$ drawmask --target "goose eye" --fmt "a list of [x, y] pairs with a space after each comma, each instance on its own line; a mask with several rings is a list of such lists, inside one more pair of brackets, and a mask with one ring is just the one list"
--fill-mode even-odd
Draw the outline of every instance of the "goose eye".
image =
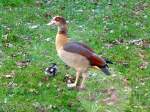
[[59, 18], [55, 18], [55, 21], [59, 21]]

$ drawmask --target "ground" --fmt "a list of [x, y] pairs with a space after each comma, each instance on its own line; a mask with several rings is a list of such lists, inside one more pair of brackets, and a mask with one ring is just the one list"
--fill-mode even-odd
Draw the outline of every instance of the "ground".
[[[0, 3], [0, 77], [0, 111], [3, 112], [7, 111], [14, 112], [40, 111], [47, 112], [47, 111], [54, 112], [103, 112], [150, 112], [150, 67], [149, 63], [150, 57], [150, 0], [120, 0], [116, 1], [102, 0], [37, 0], [39, 1], [31, 0], [1, 0]], [[74, 89], [68, 89], [64, 80], [65, 75], [68, 74], [74, 76], [75, 72], [73, 69], [66, 67], [64, 63], [58, 58], [55, 48], [54, 42], [57, 29], [54, 27], [50, 27], [46, 25], [54, 15], [59, 15], [63, 16], [68, 20], [69, 26], [69, 37], [73, 40], [83, 42], [93, 48], [96, 53], [111, 60], [115, 64], [109, 65], [113, 76], [107, 77], [101, 71], [94, 69], [90, 69], [89, 74], [89, 78], [87, 82], [87, 89], [80, 92]], [[54, 77], [49, 77], [44, 74], [44, 69], [53, 63], [56, 63], [59, 69], [57, 75]]]

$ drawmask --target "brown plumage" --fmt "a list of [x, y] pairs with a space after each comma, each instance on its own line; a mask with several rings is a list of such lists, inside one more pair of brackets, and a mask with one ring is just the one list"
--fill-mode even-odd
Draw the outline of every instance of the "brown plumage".
[[106, 75], [110, 75], [110, 73], [108, 69], [108, 66], [106, 62], [103, 58], [98, 56], [93, 50], [86, 45], [78, 42], [71, 42], [68, 40], [67, 29], [67, 24], [64, 18], [60, 16], [55, 16], [48, 25], [52, 25], [53, 24], [57, 26], [58, 26], [58, 31], [56, 36], [56, 40], [55, 43], [57, 52], [59, 56], [65, 63], [71, 67], [72, 67], [77, 71], [76, 74], [76, 79], [74, 83], [72, 84], [68, 84], [68, 87], [75, 87], [77, 85], [78, 79], [80, 75], [81, 74], [82, 74], [83, 80], [82, 80], [80, 88], [84, 88], [84, 82], [87, 76], [87, 74], [88, 68], [92, 66], [96, 66], [100, 68]]
[[65, 44], [63, 48], [64, 50], [70, 52], [79, 54], [85, 57], [89, 60], [91, 66], [93, 66], [104, 67], [106, 64], [105, 60], [103, 58], [99, 57], [95, 54], [93, 50], [90, 49], [90, 48], [83, 44], [75, 42], [71, 42], [66, 44]]

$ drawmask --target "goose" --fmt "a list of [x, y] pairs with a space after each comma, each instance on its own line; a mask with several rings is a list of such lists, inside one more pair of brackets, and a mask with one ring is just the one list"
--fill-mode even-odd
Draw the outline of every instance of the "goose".
[[85, 81], [87, 78], [87, 73], [89, 68], [95, 66], [101, 69], [104, 74], [109, 75], [111, 74], [108, 67], [108, 63], [113, 63], [109, 61], [108, 61], [103, 58], [99, 56], [89, 47], [85, 44], [78, 42], [74, 42], [70, 41], [68, 37], [69, 37], [67, 32], [68, 30], [67, 22], [66, 21], [64, 17], [60, 16], [56, 16], [51, 19], [51, 21], [46, 25], [54, 25], [58, 27], [58, 30], [56, 36], [55, 44], [57, 53], [60, 58], [64, 63], [73, 68], [76, 70], [76, 78], [74, 83], [68, 84], [66, 85], [70, 88], [76, 87], [79, 79], [80, 75], [82, 76], [82, 80], [80, 85], [79, 87], [80, 89], [84, 89], [85, 87]]

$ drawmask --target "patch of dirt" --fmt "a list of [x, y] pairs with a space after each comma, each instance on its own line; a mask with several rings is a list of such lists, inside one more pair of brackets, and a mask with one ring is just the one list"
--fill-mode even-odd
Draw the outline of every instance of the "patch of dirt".
[[116, 103], [117, 103], [118, 99], [117, 92], [117, 90], [113, 88], [110, 88], [103, 90], [103, 93], [106, 94], [107, 97], [104, 99], [103, 98], [103, 103], [108, 105], [112, 105]]
[[138, 16], [139, 15], [147, 8], [150, 7], [150, 4], [142, 2], [138, 2], [140, 3], [137, 3], [133, 9], [133, 14]]
[[150, 40], [146, 39], [135, 39], [127, 41], [126, 41], [123, 39], [117, 39], [109, 43], [105, 44], [105, 47], [110, 48], [112, 48], [117, 45], [122, 45], [123, 44], [127, 46], [129, 45], [133, 45], [138, 46], [144, 48], [150, 48]]

